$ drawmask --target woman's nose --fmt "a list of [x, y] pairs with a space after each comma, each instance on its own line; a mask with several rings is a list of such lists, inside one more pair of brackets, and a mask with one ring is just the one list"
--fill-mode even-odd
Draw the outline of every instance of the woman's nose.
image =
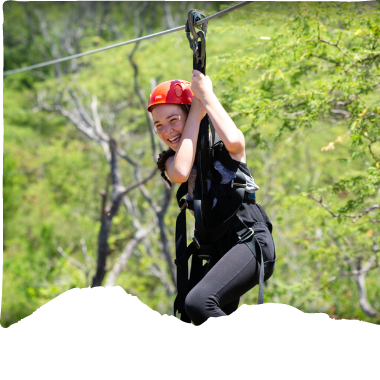
[[170, 123], [166, 123], [164, 129], [165, 127], [165, 133], [169, 133], [173, 131], [174, 128], [173, 127]]
[[170, 134], [170, 129], [168, 125], [165, 125], [164, 129], [164, 133], [167, 135], [169, 132]]

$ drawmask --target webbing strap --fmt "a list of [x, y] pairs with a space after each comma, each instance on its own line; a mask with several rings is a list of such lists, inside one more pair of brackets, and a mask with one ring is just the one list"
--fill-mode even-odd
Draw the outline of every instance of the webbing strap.
[[[206, 229], [203, 223], [203, 218], [201, 206], [202, 203], [199, 188], [195, 187], [194, 196], [194, 213], [197, 228], [194, 233], [200, 244], [198, 248], [193, 241], [186, 249], [186, 207], [183, 207], [180, 213], [177, 218], [176, 229], [176, 258], [175, 263], [177, 266], [177, 289], [178, 293], [174, 305], [174, 316], [178, 310], [181, 314], [181, 320], [187, 321], [188, 317], [185, 311], [185, 298], [192, 288], [201, 280], [208, 269], [209, 265], [202, 267], [202, 257], [210, 256], [212, 244], [216, 242], [226, 234], [235, 218], [236, 213], [240, 208], [244, 198], [245, 187], [237, 187], [232, 190], [230, 201], [221, 205], [228, 213], [224, 221], [216, 227], [210, 230]], [[176, 196], [180, 207], [183, 206], [185, 201], [181, 198], [181, 193], [187, 192], [187, 185], [182, 184]], [[236, 171], [235, 184], [242, 185], [246, 184], [244, 174], [239, 170]], [[192, 256], [190, 279], [188, 277], [188, 259]], [[198, 254], [202, 255], [199, 258]]]
[[184, 182], [186, 183], [182, 183], [177, 191], [177, 192], [176, 196], [178, 205], [181, 209], [182, 205], [181, 200], [188, 192], [188, 182]]
[[[233, 228], [238, 236], [242, 243], [246, 244], [253, 254], [257, 262], [259, 261], [257, 256], [256, 247], [255, 243], [257, 243], [260, 249], [260, 264], [259, 283], [259, 287], [258, 304], [264, 304], [264, 290], [263, 288], [265, 271], [264, 264], [264, 259], [261, 245], [255, 237], [254, 234], [254, 229], [260, 226], [262, 227], [267, 226], [265, 223], [259, 222], [254, 223], [252, 227], [248, 228], [244, 222], [243, 222], [239, 216], [237, 216], [236, 221], [233, 225]], [[253, 231], [252, 235], [250, 232]]]
[[[177, 266], [177, 296], [174, 303], [174, 316], [178, 310], [181, 314], [181, 320], [190, 323], [191, 321], [185, 310], [185, 299], [188, 293], [191, 289], [202, 277], [202, 260], [193, 254], [198, 250], [193, 242], [186, 248], [187, 241], [186, 234], [186, 214], [185, 200], [181, 199], [188, 193], [188, 182], [181, 184], [177, 192], [177, 202], [181, 210], [177, 218], [176, 227], [176, 258], [175, 263]], [[204, 207], [204, 187], [207, 170], [209, 142], [208, 135], [208, 118], [207, 115], [201, 121], [197, 144], [197, 150], [195, 160], [197, 167], [197, 172], [196, 185], [194, 191], [193, 209], [196, 223], [195, 227], [199, 234], [203, 236], [206, 230], [202, 216], [202, 203]], [[205, 76], [206, 57], [204, 57], [204, 64], [201, 68], [201, 61], [198, 62], [193, 54], [193, 69], [200, 70]], [[188, 259], [193, 255], [191, 268], [190, 281], [188, 277]], [[201, 42], [198, 42], [198, 48], [201, 52]]]
[[[212, 229], [205, 232], [205, 237], [204, 241], [199, 234], [200, 241], [201, 244], [211, 244], [215, 242], [221, 238], [226, 232], [231, 225], [233, 221], [236, 214], [240, 208], [243, 202], [245, 191], [245, 187], [236, 187], [234, 186], [231, 192], [231, 202], [224, 202], [219, 206], [226, 211], [226, 216], [225, 220], [216, 227]], [[242, 185], [246, 184], [245, 175], [238, 169], [236, 172], [236, 177], [233, 182], [238, 185]]]
[[[197, 250], [194, 244], [195, 243], [191, 243], [180, 258], [176, 258], [175, 263], [177, 266], [177, 294], [176, 298], [174, 302], [174, 316], [177, 312], [181, 313], [181, 320], [190, 323], [191, 321], [187, 314], [185, 310], [185, 299], [189, 291], [188, 268], [188, 261], [190, 256]], [[185, 213], [185, 210], [181, 211]]]

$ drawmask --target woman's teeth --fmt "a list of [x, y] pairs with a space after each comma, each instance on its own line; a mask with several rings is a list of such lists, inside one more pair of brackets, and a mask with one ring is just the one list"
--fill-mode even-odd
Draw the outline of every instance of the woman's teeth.
[[168, 140], [172, 143], [177, 143], [179, 141], [180, 137], [180, 135], [179, 135], [171, 139]]

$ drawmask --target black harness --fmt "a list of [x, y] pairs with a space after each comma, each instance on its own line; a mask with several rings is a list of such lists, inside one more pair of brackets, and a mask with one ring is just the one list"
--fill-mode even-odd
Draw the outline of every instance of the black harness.
[[[254, 235], [254, 229], [268, 224], [260, 222], [255, 222], [250, 229], [239, 216], [239, 210], [243, 202], [255, 202], [245, 190], [247, 185], [244, 173], [240, 169], [238, 163], [231, 158], [222, 141], [217, 142], [213, 144], [207, 155], [208, 159], [202, 167], [202, 152], [197, 151], [196, 159], [197, 169], [197, 177], [194, 192], [194, 200], [190, 202], [184, 198], [188, 192], [188, 183], [182, 183], [177, 192], [177, 201], [181, 211], [177, 217], [176, 228], [176, 257], [174, 261], [177, 267], [177, 296], [174, 302], [174, 316], [177, 312], [181, 313], [181, 320], [185, 322], [191, 322], [185, 310], [185, 298], [191, 290], [205, 275], [212, 266], [235, 244], [231, 242], [231, 231], [237, 235], [237, 244], [246, 244], [260, 264], [258, 305], [263, 303], [263, 287], [265, 271], [263, 253], [260, 245]], [[220, 176], [215, 168], [211, 168], [217, 159], [224, 167], [236, 173], [236, 178], [226, 185], [220, 184]], [[194, 210], [195, 226], [193, 241], [187, 246], [186, 219], [186, 208]], [[212, 218], [213, 213], [210, 206], [214, 198], [218, 199], [215, 208], [219, 207], [225, 217], [218, 224]], [[207, 188], [204, 180], [207, 178], [211, 179], [211, 188], [209, 192], [203, 191]], [[190, 279], [188, 275], [188, 261], [192, 255]], [[256, 244], [260, 247], [260, 257], [256, 251]], [[202, 261], [206, 260], [205, 266]]]
[[[190, 291], [204, 276], [213, 265], [231, 248], [231, 231], [236, 233], [239, 244], [246, 244], [260, 264], [258, 305], [263, 303], [264, 263], [262, 250], [254, 235], [254, 227], [263, 225], [268, 226], [264, 223], [257, 222], [249, 229], [239, 216], [239, 210], [245, 200], [255, 201], [245, 192], [247, 185], [245, 176], [239, 167], [239, 163], [231, 158], [223, 143], [218, 137], [212, 124], [207, 115], [200, 124], [195, 161], [197, 169], [197, 174], [194, 192], [194, 199], [191, 203], [184, 198], [188, 192], [188, 182], [182, 183], [177, 192], [177, 201], [181, 211], [177, 217], [176, 228], [176, 257], [174, 261], [177, 267], [177, 296], [174, 302], [174, 315], [179, 311], [182, 321], [190, 323], [191, 321], [185, 310], [185, 298]], [[191, 39], [189, 33], [194, 33], [194, 25], [204, 14], [199, 14], [192, 9], [188, 15], [186, 30], [190, 43], [190, 47], [194, 50], [193, 63], [193, 68], [200, 71], [205, 75], [206, 56], [205, 47], [205, 31], [206, 27]], [[226, 185], [220, 184], [220, 173], [213, 167], [216, 160], [229, 170], [236, 173], [236, 178]], [[195, 219], [195, 228], [193, 240], [187, 247], [186, 220], [186, 208], [193, 210]], [[214, 198], [218, 199], [216, 205], [223, 214], [223, 219], [218, 224], [214, 217], [211, 207]], [[192, 256], [191, 270], [189, 279], [188, 260]], [[206, 179], [211, 180], [211, 187], [208, 193]], [[260, 248], [260, 257], [257, 256], [255, 242]], [[212, 143], [208, 140], [211, 134]], [[206, 266], [202, 261], [206, 259]], [[196, 42], [199, 36], [200, 41]]]

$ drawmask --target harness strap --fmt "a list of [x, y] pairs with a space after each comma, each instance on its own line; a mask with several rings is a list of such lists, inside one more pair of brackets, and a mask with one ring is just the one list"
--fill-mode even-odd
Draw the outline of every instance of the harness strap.
[[186, 180], [186, 182], [181, 184], [178, 189], [177, 192], [176, 196], [178, 205], [181, 208], [183, 204], [181, 202], [182, 198], [188, 193], [188, 183]]
[[[211, 256], [211, 251], [213, 243], [217, 242], [227, 231], [230, 227], [243, 201], [245, 194], [245, 189], [243, 186], [234, 188], [231, 195], [231, 202], [228, 208], [232, 210], [231, 215], [215, 228], [208, 231], [204, 228], [199, 230], [200, 223], [195, 224], [198, 229], [194, 232], [193, 242], [187, 247], [186, 224], [186, 209], [188, 204], [184, 199], [180, 199], [181, 193], [187, 190], [187, 183], [180, 186], [177, 195], [177, 200], [181, 210], [177, 218], [176, 225], [176, 256], [175, 263], [177, 267], [177, 296], [174, 303], [174, 316], [178, 310], [181, 314], [181, 320], [187, 322], [191, 321], [185, 310], [185, 300], [187, 295], [191, 290], [203, 277], [208, 270]], [[193, 204], [196, 221], [197, 221], [197, 214], [203, 225], [203, 216], [200, 206], [201, 200], [196, 198], [194, 193], [194, 200]], [[243, 173], [237, 171], [237, 178], [234, 182], [242, 185], [246, 184]], [[190, 279], [188, 277], [188, 259], [192, 256]], [[208, 265], [202, 266], [202, 260], [208, 260]]]
[[[232, 223], [236, 214], [242, 205], [245, 194], [246, 181], [243, 173], [242, 173], [239, 168], [236, 172], [236, 177], [234, 181], [233, 191], [231, 191], [231, 202], [221, 202], [220, 206], [226, 210], [228, 210], [225, 220], [216, 227], [212, 229], [207, 231], [203, 231], [203, 235], [198, 234], [198, 229], [196, 232], [196, 237], [201, 245], [206, 245], [214, 243], [218, 240], [225, 234]], [[195, 207], [195, 199], [194, 201], [194, 209]], [[200, 217], [202, 218], [202, 214]]]
[[259, 283], [259, 287], [258, 304], [264, 304], [264, 295], [263, 288], [265, 271], [264, 264], [264, 259], [261, 245], [255, 237], [254, 234], [254, 229], [257, 227], [267, 227], [266, 223], [259, 222], [255, 222], [251, 228], [248, 228], [246, 224], [243, 222], [239, 216], [237, 216], [236, 221], [233, 225], [233, 228], [238, 236], [240, 243], [246, 244], [253, 254], [257, 262], [259, 262], [257, 255], [256, 248], [256, 242], [260, 249], [260, 264]]

